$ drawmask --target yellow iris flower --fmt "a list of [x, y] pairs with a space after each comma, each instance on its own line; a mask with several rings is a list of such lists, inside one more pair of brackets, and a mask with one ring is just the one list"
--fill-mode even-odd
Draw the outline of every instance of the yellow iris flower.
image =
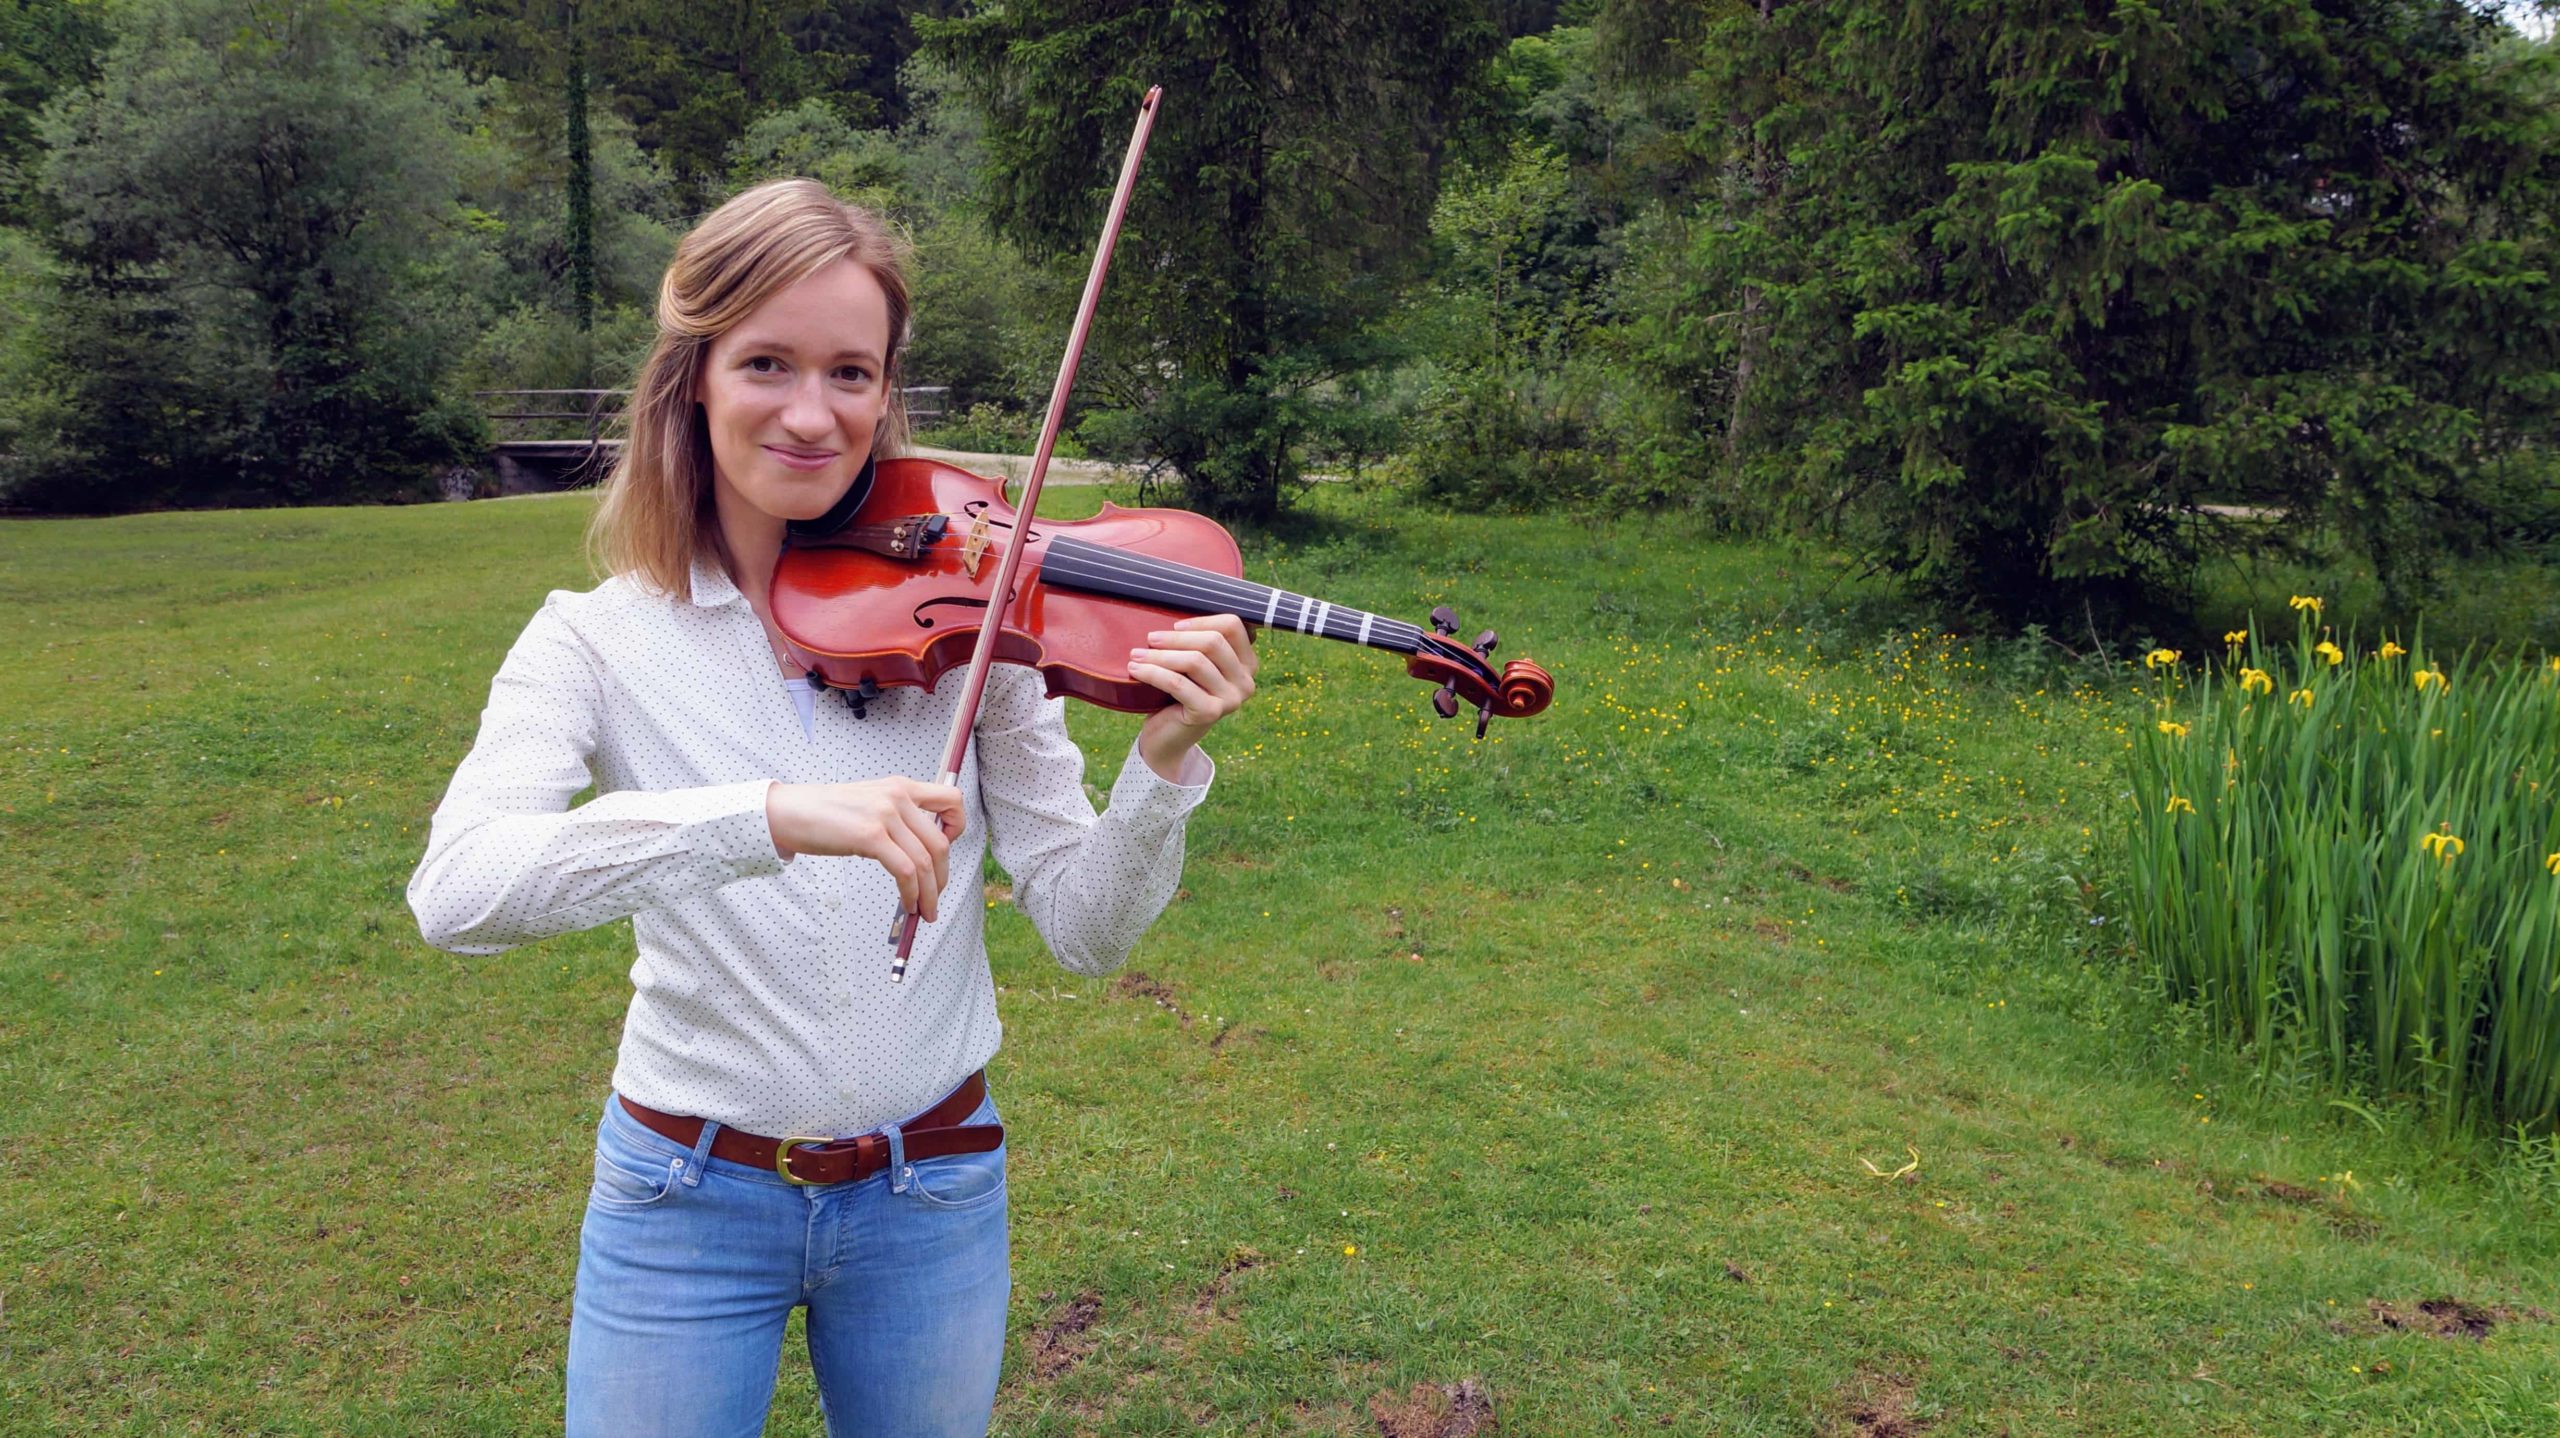
[[2145, 657], [2144, 662], [2147, 670], [2178, 663], [2181, 657], [2179, 651], [2162, 648], [2148, 652]]
[[2243, 668], [2240, 672], [2240, 681], [2244, 692], [2263, 692], [2272, 693], [2273, 683], [2271, 676], [2265, 671], [2254, 668]]
[[2315, 614], [2321, 613], [2322, 601], [2319, 597], [2297, 595], [2290, 598], [2290, 607], [2297, 611], [2307, 610]]
[[2334, 642], [2324, 641], [2314, 647], [2314, 652], [2322, 657], [2332, 667], [2339, 665], [2343, 660], [2343, 652]]
[[2186, 737], [2189, 731], [2188, 725], [2166, 720], [2158, 721], [2157, 729], [2162, 733], [2173, 737], [2182, 738]]

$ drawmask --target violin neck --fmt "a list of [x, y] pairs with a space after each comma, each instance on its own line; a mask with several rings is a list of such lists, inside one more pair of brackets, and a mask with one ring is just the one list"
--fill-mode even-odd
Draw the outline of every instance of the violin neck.
[[1109, 595], [1197, 615], [1227, 613], [1266, 627], [1290, 630], [1409, 655], [1421, 649], [1424, 631], [1412, 625], [1252, 581], [1088, 542], [1061, 537], [1048, 541], [1040, 572], [1044, 584]]

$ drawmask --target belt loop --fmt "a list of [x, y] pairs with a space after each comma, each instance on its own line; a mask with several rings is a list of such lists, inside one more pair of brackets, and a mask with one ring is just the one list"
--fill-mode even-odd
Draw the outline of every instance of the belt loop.
[[896, 1123], [884, 1125], [883, 1131], [889, 1146], [888, 1166], [891, 1178], [891, 1193], [904, 1194], [913, 1172], [906, 1162], [902, 1130]]
[[686, 1167], [681, 1181], [688, 1187], [698, 1186], [707, 1167], [707, 1159], [717, 1133], [722, 1126], [716, 1121], [705, 1118], [689, 1162], [680, 1160]]

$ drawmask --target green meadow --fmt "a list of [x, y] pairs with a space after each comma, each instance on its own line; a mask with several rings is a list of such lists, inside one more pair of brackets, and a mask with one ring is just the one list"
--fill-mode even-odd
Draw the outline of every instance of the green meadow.
[[[1120, 975], [1069, 976], [1001, 901], [990, 933], [1009, 1037], [990, 1074], [1010, 1128], [1015, 1294], [998, 1433], [1464, 1434], [1811, 1434], [2550, 1434], [2560, 1422], [2560, 1154], [2336, 1106], [2320, 1077], [2216, 1050], [2199, 1019], [2148, 994], [2125, 950], [2126, 749], [2147, 711], [2140, 665], [2069, 664], [2050, 646], [1975, 641], [1924, 624], [1822, 552], [1705, 540], [1671, 520], [1450, 517], [1332, 485], [1278, 533], [1245, 540], [1251, 576], [1407, 620], [1443, 603], [1558, 677], [1555, 707], [1475, 739], [1382, 653], [1270, 634], [1257, 700], [1213, 737], [1217, 787], [1191, 823], [1185, 888]], [[0, 1432], [445, 1435], [556, 1429], [577, 1230], [628, 983], [624, 926], [473, 959], [423, 946], [401, 893], [499, 658], [548, 588], [584, 586], [583, 498], [405, 508], [184, 513], [0, 528]], [[795, 1336], [768, 1431], [819, 1433], [815, 1392]], [[1105, 787], [1136, 721], [1079, 707], [1071, 719]], [[1051, 512], [1089, 512], [1101, 490], [1056, 491]]]

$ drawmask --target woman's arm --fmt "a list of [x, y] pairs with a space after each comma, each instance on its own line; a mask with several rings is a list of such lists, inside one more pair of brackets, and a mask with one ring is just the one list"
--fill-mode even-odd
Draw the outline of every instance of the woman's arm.
[[1007, 667], [1002, 691], [991, 679], [977, 732], [980, 786], [997, 860], [1015, 877], [1015, 903], [1027, 913], [1062, 966], [1096, 975], [1118, 967], [1176, 890], [1181, 872], [1185, 818], [1207, 793], [1215, 767], [1196, 746], [1214, 725], [1240, 708], [1252, 694], [1258, 662], [1244, 624], [1231, 615], [1183, 618], [1131, 654], [1131, 674], [1165, 691], [1174, 702], [1148, 717], [1121, 768], [1110, 803], [1097, 819], [1083, 791], [1083, 757], [1065, 730], [1063, 701], [1046, 700], [1034, 672]]
[[1064, 700], [1046, 698], [1036, 670], [1004, 664], [992, 669], [975, 736], [979, 786], [995, 858], [1014, 880], [1013, 903], [1028, 916], [1062, 967], [1097, 976], [1118, 968], [1176, 891], [1183, 865], [1185, 818], [1208, 791], [1215, 767], [1196, 747], [1179, 756], [1186, 769], [1179, 784], [1158, 775], [1132, 744], [1105, 811], [1097, 817], [1083, 787], [1084, 757], [1067, 732]]
[[619, 792], [570, 808], [570, 799], [589, 785], [604, 693], [592, 654], [558, 612], [556, 594], [528, 625], [498, 671], [473, 749], [461, 764], [433, 820], [429, 846], [407, 889], [426, 942], [460, 953], [494, 953], [527, 941], [586, 928], [706, 892], [738, 879], [778, 871], [784, 864], [765, 815], [769, 779], [656, 792]]

